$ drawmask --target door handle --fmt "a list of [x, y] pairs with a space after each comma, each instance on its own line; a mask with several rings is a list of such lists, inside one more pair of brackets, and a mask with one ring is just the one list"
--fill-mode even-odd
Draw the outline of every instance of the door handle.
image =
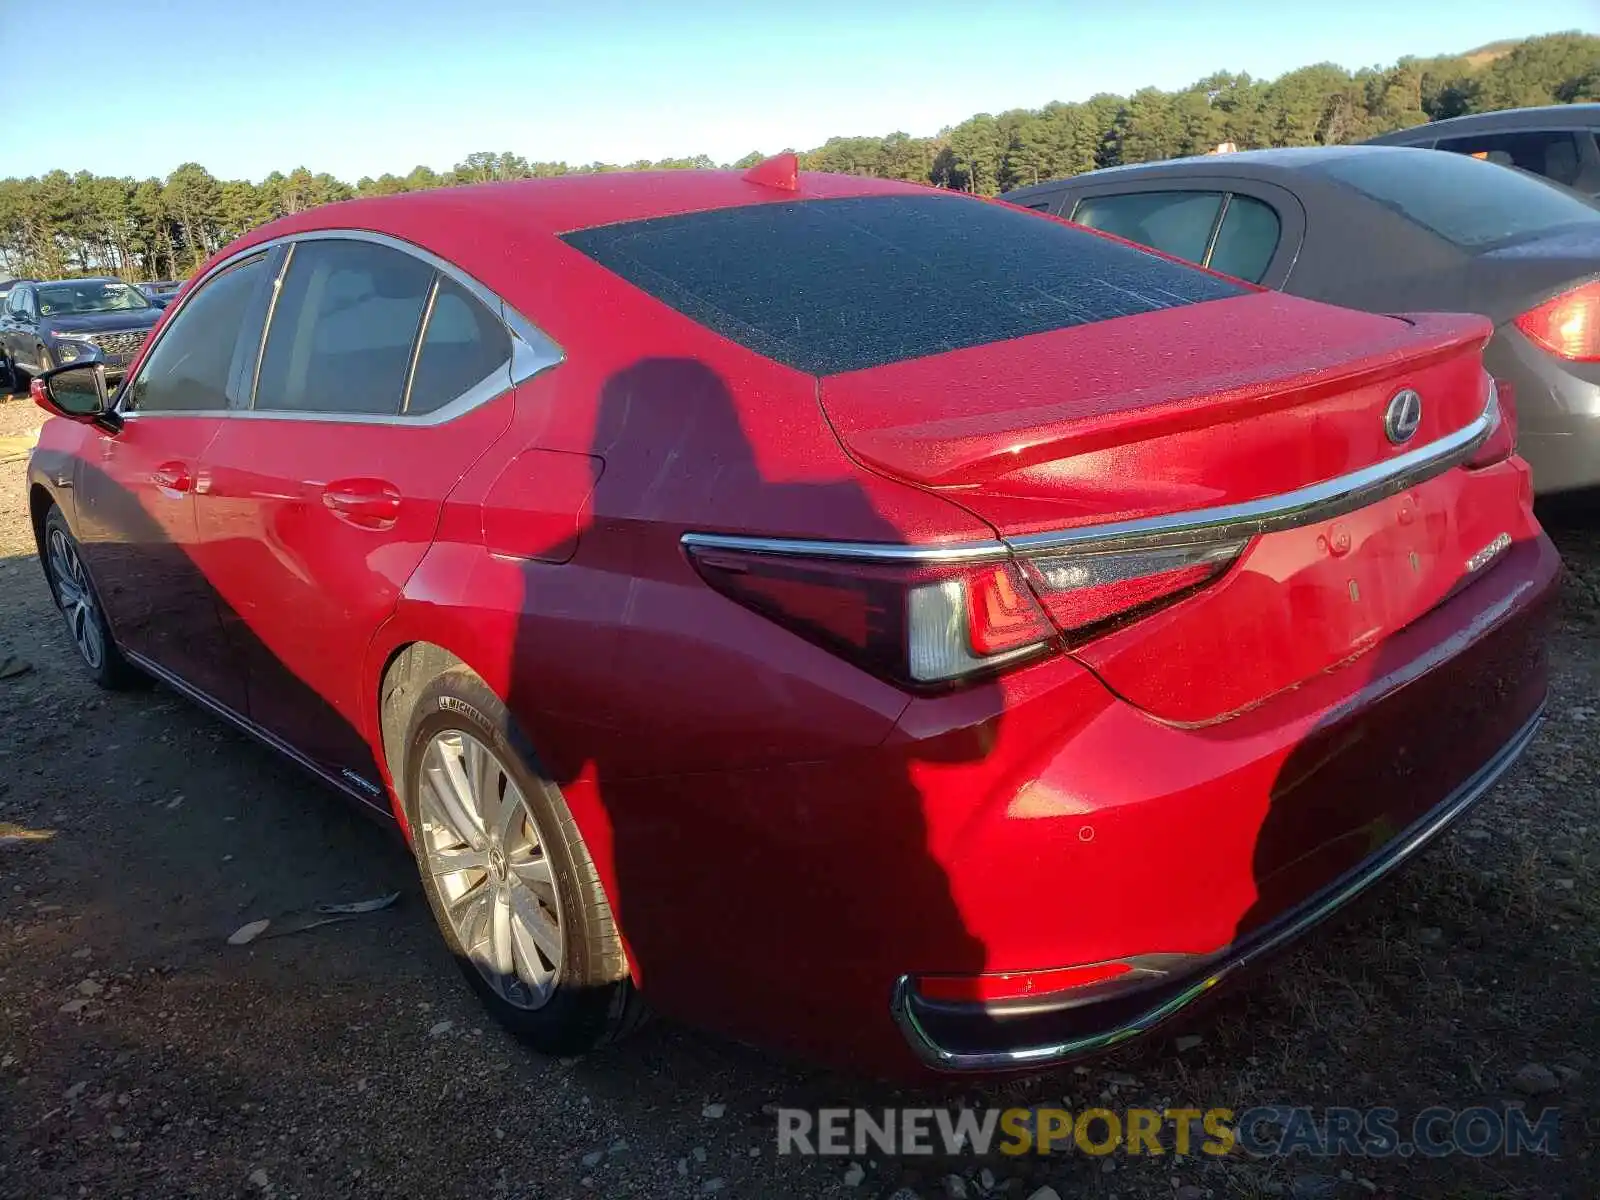
[[155, 468], [152, 472], [151, 478], [156, 487], [166, 490], [187, 493], [192, 489], [193, 483], [192, 478], [186, 465], [180, 462], [166, 462]]
[[397, 488], [386, 481], [375, 479], [346, 479], [330, 482], [322, 491], [323, 504], [338, 518], [358, 528], [380, 530], [391, 528], [395, 523], [399, 514], [401, 496]]

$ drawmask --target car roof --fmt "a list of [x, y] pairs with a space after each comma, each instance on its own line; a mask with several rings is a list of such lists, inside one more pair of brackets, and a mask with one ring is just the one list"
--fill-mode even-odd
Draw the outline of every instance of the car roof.
[[599, 270], [586, 256], [568, 246], [559, 235], [601, 226], [725, 208], [845, 197], [909, 195], [944, 197], [953, 203], [983, 203], [966, 194], [898, 181], [800, 171], [794, 190], [751, 182], [739, 171], [687, 169], [678, 171], [622, 172], [459, 186], [340, 202], [309, 209], [257, 227], [216, 253], [192, 278], [205, 279], [221, 264], [280, 238], [365, 231], [416, 245], [452, 264], [512, 306], [534, 311], [545, 304], [554, 279], [581, 261]]
[[1165, 177], [1218, 176], [1273, 182], [1340, 159], [1369, 155], [1414, 156], [1432, 155], [1434, 151], [1408, 147], [1358, 145], [1284, 148], [1238, 152], [1220, 155], [1203, 155], [1101, 169], [1008, 192], [1002, 198], [1008, 201], [1021, 202], [1036, 194], [1053, 193], [1063, 188], [1135, 176], [1156, 178]]
[[272, 223], [256, 231], [270, 237], [297, 229], [360, 228], [367, 217], [382, 218], [385, 227], [398, 223], [417, 225], [433, 220], [483, 219], [499, 226], [511, 221], [525, 231], [558, 234], [597, 226], [749, 204], [881, 194], [926, 193], [937, 189], [898, 181], [801, 171], [795, 191], [749, 182], [741, 171], [689, 170], [643, 172], [614, 172], [441, 188], [388, 196], [364, 198], [322, 206]]
[[93, 283], [122, 283], [122, 280], [111, 277], [88, 276], [72, 278], [48, 280], [36, 280], [18, 281], [41, 287], [48, 286]]
[[1587, 102], [1573, 104], [1532, 107], [1462, 115], [1380, 135], [1367, 142], [1372, 145], [1428, 140], [1460, 133], [1568, 128], [1600, 127], [1600, 103]]

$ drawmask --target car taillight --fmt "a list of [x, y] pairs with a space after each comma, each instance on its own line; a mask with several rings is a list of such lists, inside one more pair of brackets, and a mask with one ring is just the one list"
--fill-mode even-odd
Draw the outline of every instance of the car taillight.
[[1514, 453], [1517, 440], [1517, 416], [1513, 389], [1511, 384], [1490, 379], [1489, 384], [1489, 399], [1486, 408], [1493, 422], [1489, 436], [1473, 453], [1464, 465], [1469, 469], [1478, 469], [1504, 461]]
[[1046, 651], [1056, 634], [1011, 562], [942, 565], [869, 562], [689, 545], [688, 554], [701, 577], [718, 591], [881, 676], [915, 686], [937, 685], [984, 673]]
[[1516, 318], [1514, 324], [1525, 335], [1550, 352], [1568, 361], [1589, 362], [1600, 361], [1600, 281], [1592, 281], [1561, 294]]
[[1077, 639], [1112, 620], [1122, 620], [1171, 601], [1220, 575], [1244, 548], [1244, 540], [1115, 551], [1089, 552], [1075, 551], [1037, 555], [1020, 560], [1027, 577], [1052, 621], [1068, 638]]
[[1108, 624], [1174, 599], [1219, 575], [1241, 550], [1244, 542], [1117, 552], [1058, 552], [971, 563], [887, 562], [739, 547], [735, 538], [698, 537], [685, 540], [689, 558], [702, 578], [714, 589], [882, 677], [915, 687], [941, 686], [985, 675], [1036, 657]]

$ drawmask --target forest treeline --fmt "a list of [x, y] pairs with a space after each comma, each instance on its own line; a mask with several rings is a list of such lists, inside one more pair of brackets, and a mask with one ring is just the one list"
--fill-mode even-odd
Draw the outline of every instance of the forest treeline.
[[[1147, 87], [1127, 96], [1101, 94], [1084, 101], [974, 116], [933, 136], [836, 137], [800, 155], [805, 169], [896, 178], [991, 195], [1015, 187], [1099, 168], [1205, 152], [1226, 141], [1241, 149], [1356, 142], [1383, 132], [1471, 112], [1600, 99], [1600, 37], [1566, 33], [1491, 45], [1462, 55], [1402, 59], [1390, 67], [1349, 70], [1327, 63], [1297, 69], [1269, 82], [1221, 71], [1175, 93]], [[480, 152], [442, 173], [421, 165], [402, 176], [387, 174], [350, 183], [301, 167], [256, 181], [216, 179], [199, 163], [184, 163], [162, 181], [52, 171], [41, 177], [0, 179], [0, 268], [11, 274], [41, 278], [100, 272], [142, 279], [182, 277], [243, 231], [286, 214], [356, 196], [391, 194], [462, 183], [651, 168], [688, 169], [717, 166], [706, 156], [614, 165], [532, 161], [513, 153]], [[730, 166], [745, 166], [763, 157], [754, 151]]]

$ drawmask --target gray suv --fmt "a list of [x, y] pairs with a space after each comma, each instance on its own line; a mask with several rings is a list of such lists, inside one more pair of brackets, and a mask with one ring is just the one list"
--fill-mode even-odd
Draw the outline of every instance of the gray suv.
[[1600, 102], [1505, 110], [1452, 118], [1386, 134], [1370, 140], [1367, 144], [1418, 147], [1460, 153], [1528, 171], [1593, 197], [1600, 197], [1600, 147], [1596, 141], [1600, 128]]

